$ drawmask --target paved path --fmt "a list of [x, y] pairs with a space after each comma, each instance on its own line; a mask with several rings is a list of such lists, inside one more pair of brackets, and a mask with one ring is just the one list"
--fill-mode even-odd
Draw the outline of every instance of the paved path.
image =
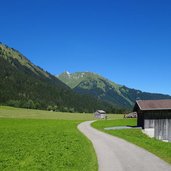
[[171, 165], [168, 164], [154, 155], [139, 147], [123, 140], [99, 131], [91, 127], [90, 125], [93, 121], [82, 122], [79, 126], [78, 124], [78, 129], [89, 138], [92, 142], [97, 155], [99, 166], [99, 171], [171, 171]]

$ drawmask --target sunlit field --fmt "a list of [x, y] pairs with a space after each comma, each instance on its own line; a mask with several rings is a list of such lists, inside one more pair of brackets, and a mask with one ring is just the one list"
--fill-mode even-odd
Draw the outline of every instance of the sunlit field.
[[[71, 113], [59, 112], [55, 112], [40, 110], [25, 109], [9, 107], [7, 106], [0, 106], [0, 118], [22, 118], [39, 119], [51, 119], [68, 120], [95, 120], [93, 113]], [[108, 119], [119, 119], [123, 118], [123, 115], [121, 114], [108, 114]]]
[[34, 110], [20, 109], [8, 107], [1, 107], [0, 110], [0, 170], [58, 170], [63, 171], [67, 170], [79, 171], [80, 169], [86, 171], [88, 170], [93, 171], [97, 171], [97, 162], [95, 153], [92, 145], [89, 140], [78, 131], [77, 126], [81, 121], [86, 120], [92, 119], [92, 115], [88, 114], [73, 114], [50, 112], [46, 111]]

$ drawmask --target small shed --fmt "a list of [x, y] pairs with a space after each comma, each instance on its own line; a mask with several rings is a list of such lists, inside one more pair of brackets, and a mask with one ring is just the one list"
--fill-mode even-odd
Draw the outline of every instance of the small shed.
[[126, 114], [125, 113], [124, 118], [137, 118], [137, 113], [135, 112], [131, 112], [133, 113]]
[[151, 134], [151, 137], [154, 137], [161, 140], [171, 141], [171, 100], [137, 100], [134, 107], [134, 112], [137, 112], [137, 125], [138, 127], [142, 127], [143, 129]]
[[101, 110], [98, 110], [94, 113], [94, 117], [100, 119], [107, 119], [107, 113], [105, 111]]

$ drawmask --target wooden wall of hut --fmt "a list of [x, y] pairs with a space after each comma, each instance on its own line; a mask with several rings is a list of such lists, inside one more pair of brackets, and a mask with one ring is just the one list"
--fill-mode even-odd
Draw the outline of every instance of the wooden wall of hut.
[[154, 121], [154, 134], [156, 139], [163, 140], [169, 140], [167, 141], [171, 142], [171, 119], [158, 119]]
[[171, 119], [171, 111], [169, 110], [151, 110], [147, 111], [143, 111], [142, 114], [144, 115], [144, 119]]

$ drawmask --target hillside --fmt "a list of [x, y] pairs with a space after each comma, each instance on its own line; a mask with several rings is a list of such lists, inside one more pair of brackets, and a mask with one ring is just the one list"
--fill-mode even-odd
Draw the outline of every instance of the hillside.
[[90, 94], [97, 98], [107, 102], [118, 108], [123, 108], [130, 109], [134, 106], [135, 100], [140, 99], [144, 100], [151, 99], [171, 99], [171, 96], [167, 95], [143, 92], [139, 90], [133, 89], [128, 88], [128, 87], [117, 84], [97, 74], [89, 72], [78, 72], [71, 74], [69, 72], [65, 72], [58, 76], [58, 78], [70, 87], [76, 92], [82, 94]]
[[92, 112], [99, 108], [103, 108], [107, 110], [110, 108], [110, 105], [106, 105], [105, 103], [100, 101], [93, 97], [86, 95], [80, 95], [75, 93], [66, 85], [54, 76], [37, 66], [33, 64], [24, 56], [21, 53], [14, 49], [0, 43], [0, 105], [9, 105], [17, 107], [33, 108], [40, 109], [49, 109], [49, 110], [53, 109], [59, 111], [67, 111], [76, 112], [74, 111], [83, 112]]

